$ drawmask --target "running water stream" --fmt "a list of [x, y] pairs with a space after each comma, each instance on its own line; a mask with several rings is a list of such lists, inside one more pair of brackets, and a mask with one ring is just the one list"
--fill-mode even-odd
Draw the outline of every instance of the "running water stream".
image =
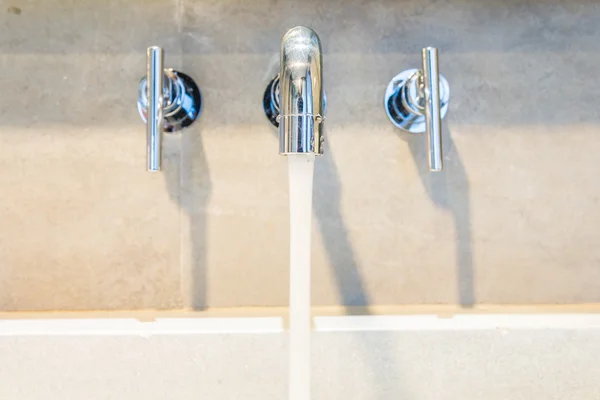
[[310, 355], [311, 315], [311, 234], [313, 178], [315, 154], [288, 154], [290, 201], [290, 292], [289, 325], [289, 400], [310, 400]]

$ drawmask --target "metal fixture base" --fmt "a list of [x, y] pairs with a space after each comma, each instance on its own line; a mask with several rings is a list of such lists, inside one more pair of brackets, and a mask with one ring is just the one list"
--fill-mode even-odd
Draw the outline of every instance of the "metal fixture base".
[[279, 80], [280, 78], [278, 73], [275, 78], [273, 78], [267, 86], [263, 96], [263, 107], [265, 114], [269, 120], [275, 127], [279, 127], [279, 105], [280, 95], [279, 91], [280, 89]]
[[[275, 127], [279, 127], [279, 119], [280, 121], [279, 112], [280, 90], [280, 77], [278, 73], [269, 83], [266, 88], [263, 97], [263, 108], [266, 116], [269, 120]], [[324, 114], [326, 113], [327, 107], [327, 97], [324, 92], [323, 100], [323, 104]]]
[[[173, 133], [189, 126], [196, 120], [200, 113], [202, 108], [202, 96], [198, 87], [191, 77], [181, 72], [171, 69], [164, 69], [165, 75], [163, 93], [163, 128], [164, 132]], [[143, 121], [147, 123], [147, 107], [148, 103], [147, 94], [147, 78], [145, 77], [140, 81], [138, 96], [138, 110]]]
[[[411, 133], [424, 133], [426, 130], [426, 122], [424, 110], [424, 98], [419, 96], [420, 88], [406, 86], [422, 72], [417, 69], [411, 69], [402, 72], [394, 77], [387, 86], [384, 99], [384, 107], [389, 118], [392, 123], [399, 128]], [[444, 77], [440, 75], [440, 113], [442, 119], [447, 114], [450, 94], [448, 82]]]

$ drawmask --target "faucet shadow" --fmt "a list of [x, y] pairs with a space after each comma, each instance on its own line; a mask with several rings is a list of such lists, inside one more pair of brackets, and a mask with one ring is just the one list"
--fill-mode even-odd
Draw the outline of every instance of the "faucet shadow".
[[[317, 219], [318, 226], [324, 241], [324, 247], [335, 279], [339, 297], [347, 315], [372, 315], [371, 300], [364, 286], [363, 278], [344, 221], [340, 212], [341, 190], [341, 184], [337, 167], [333, 159], [333, 151], [329, 145], [324, 152], [323, 156], [317, 157], [315, 164], [313, 191], [313, 211]], [[366, 366], [371, 369], [372, 385], [378, 393], [377, 399], [385, 399], [388, 392], [377, 380], [379, 366], [381, 361], [372, 349], [379, 346], [385, 354], [391, 354], [391, 351], [387, 351], [385, 346], [389, 346], [390, 341], [386, 332], [368, 333], [357, 333], [357, 341], [363, 345], [363, 350], [357, 352], [363, 354]], [[391, 374], [400, 380], [401, 377], [394, 362], [390, 360], [387, 366]], [[402, 392], [403, 387], [399, 385], [393, 389], [394, 396], [406, 397]], [[271, 131], [277, 136], [277, 130], [270, 127]]]
[[[324, 241], [324, 245], [331, 268], [331, 271], [335, 278], [338, 293], [346, 315], [372, 315], [370, 296], [365, 288], [363, 279], [347, 229], [340, 211], [341, 187], [338, 170], [333, 159], [333, 151], [328, 145], [323, 156], [318, 158], [315, 164], [313, 206], [319, 228]], [[387, 367], [387, 374], [393, 376], [398, 383], [392, 388], [383, 386], [378, 377], [380, 370], [381, 360], [374, 349], [380, 348], [382, 353], [387, 355], [392, 354], [392, 335], [387, 332], [361, 332], [354, 334], [363, 349], [357, 349], [357, 354], [362, 354], [365, 366], [370, 369], [369, 375], [372, 382], [372, 387], [378, 399], [391, 398], [408, 398], [397, 363], [389, 356]]]
[[189, 154], [181, 163], [185, 168], [185, 160], [189, 160], [188, 170], [190, 174], [187, 178], [193, 193], [184, 197], [182, 203], [188, 213], [190, 234], [191, 254], [185, 254], [189, 259], [189, 264], [191, 279], [191, 307], [195, 310], [202, 310], [208, 307], [207, 290], [207, 282], [208, 278], [207, 263], [208, 248], [207, 243], [207, 227], [206, 208], [210, 198], [212, 184], [210, 178], [209, 170], [204, 151], [201, 135], [199, 133], [194, 139], [194, 145], [187, 148], [194, 150], [194, 154]]
[[338, 171], [332, 156], [332, 149], [328, 147], [323, 156], [318, 158], [315, 164], [315, 175], [313, 203], [313, 207], [318, 223], [319, 229], [325, 242], [325, 249], [335, 278], [339, 296], [342, 304], [346, 309], [348, 315], [356, 312], [355, 307], [363, 307], [368, 310], [370, 299], [365, 289], [360, 269], [355, 257], [355, 253], [349, 238], [346, 226], [340, 212], [341, 186]]
[[426, 148], [426, 141], [423, 135], [416, 135], [400, 133], [403, 139], [407, 142], [419, 174], [420, 180], [434, 204], [438, 207], [447, 210], [452, 214], [456, 238], [455, 243], [455, 261], [459, 304], [465, 308], [471, 308], [476, 304], [475, 289], [475, 274], [473, 262], [472, 234], [469, 195], [469, 185], [464, 166], [454, 146], [450, 132], [443, 124], [444, 170], [441, 172], [430, 172], [427, 165]]
[[[207, 289], [208, 274], [207, 269], [207, 227], [206, 208], [210, 198], [212, 185], [201, 136], [202, 128], [202, 121], [196, 121], [193, 127], [186, 129], [181, 133], [179, 150], [180, 154], [179, 167], [179, 179], [171, 174], [165, 174], [165, 178], [172, 201], [176, 202], [185, 215], [181, 220], [181, 234], [190, 236], [185, 241], [190, 242], [191, 246], [182, 246], [180, 255], [182, 268], [181, 287], [181, 294], [184, 307], [199, 311], [208, 308]], [[189, 281], [189, 286], [184, 286]]]

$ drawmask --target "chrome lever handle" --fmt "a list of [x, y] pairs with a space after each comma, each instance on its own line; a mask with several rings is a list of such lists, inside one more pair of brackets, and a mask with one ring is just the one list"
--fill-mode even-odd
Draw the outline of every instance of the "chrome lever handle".
[[439, 76], [438, 53], [437, 48], [427, 47], [422, 50], [422, 70], [424, 86], [426, 131], [429, 154], [428, 160], [429, 162], [429, 167], [431, 171], [441, 171], [443, 167], [442, 142], [442, 135]]
[[163, 133], [169, 133], [178, 131], [192, 124], [200, 114], [202, 105], [202, 97], [199, 88], [189, 76], [176, 70], [164, 68], [164, 53], [162, 48], [154, 46], [147, 49], [147, 70], [146, 75], [140, 82], [138, 94], [138, 110], [142, 119], [146, 124], [147, 170], [151, 172], [160, 171], [162, 156], [162, 141]]
[[448, 111], [449, 95], [450, 91], [447, 80], [439, 73], [438, 52], [436, 48], [428, 47], [422, 50], [422, 70], [413, 69], [404, 71], [394, 77], [387, 87], [384, 99], [385, 110], [391, 122], [396, 126], [410, 133], [426, 133], [427, 139], [428, 162], [430, 171], [441, 171], [443, 167], [442, 138], [442, 128], [441, 121]]
[[164, 101], [163, 96], [164, 66], [164, 56], [162, 48], [158, 47], [151, 47], [147, 49], [147, 83], [146, 87], [147, 91], [147, 121], [146, 125], [147, 145], [147, 170], [152, 172], [161, 170], [162, 150], [163, 122], [163, 107]]

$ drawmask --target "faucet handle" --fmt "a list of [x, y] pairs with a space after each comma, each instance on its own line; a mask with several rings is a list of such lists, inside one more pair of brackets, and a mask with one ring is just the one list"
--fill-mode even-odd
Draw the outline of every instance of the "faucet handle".
[[159, 171], [161, 167], [163, 124], [163, 109], [164, 101], [163, 97], [164, 67], [164, 53], [162, 48], [158, 47], [151, 47], [147, 49], [147, 64], [146, 87], [147, 109], [146, 135], [147, 137], [147, 171]]
[[404, 71], [394, 77], [387, 87], [384, 100], [385, 108], [389, 118], [394, 125], [410, 133], [426, 133], [427, 141], [429, 169], [433, 171], [441, 171], [443, 167], [442, 140], [442, 128], [441, 121], [448, 111], [449, 95], [449, 86], [447, 80], [439, 74], [438, 55], [437, 49], [432, 47], [422, 49], [422, 70], [413, 69]]
[[187, 75], [175, 70], [164, 68], [164, 53], [162, 48], [155, 46], [147, 48], [147, 73], [140, 83], [138, 93], [138, 110], [142, 119], [146, 123], [147, 171], [152, 172], [161, 170], [162, 146], [162, 137], [164, 132], [170, 133], [178, 131], [192, 124], [200, 114], [202, 103], [201, 93], [195, 82]]
[[438, 55], [437, 48], [427, 47], [422, 50], [422, 74], [424, 86], [425, 110], [425, 117], [427, 141], [429, 153], [429, 167], [431, 171], [441, 171], [443, 167], [442, 150], [442, 136], [440, 94]]

